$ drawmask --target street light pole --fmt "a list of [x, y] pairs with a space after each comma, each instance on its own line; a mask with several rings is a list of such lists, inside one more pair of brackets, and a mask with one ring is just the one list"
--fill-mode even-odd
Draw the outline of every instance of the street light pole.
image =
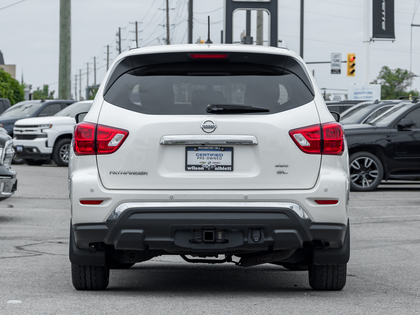
[[301, 0], [300, 5], [300, 57], [303, 58], [304, 58], [304, 0]]

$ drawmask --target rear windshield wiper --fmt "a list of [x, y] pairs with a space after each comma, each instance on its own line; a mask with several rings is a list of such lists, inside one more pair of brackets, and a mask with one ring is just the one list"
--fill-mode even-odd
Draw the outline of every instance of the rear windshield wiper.
[[228, 113], [240, 113], [259, 112], [269, 112], [270, 110], [265, 108], [261, 108], [252, 106], [244, 105], [220, 104], [208, 104], [207, 107], [206, 111], [209, 113], [217, 113], [221, 114]]

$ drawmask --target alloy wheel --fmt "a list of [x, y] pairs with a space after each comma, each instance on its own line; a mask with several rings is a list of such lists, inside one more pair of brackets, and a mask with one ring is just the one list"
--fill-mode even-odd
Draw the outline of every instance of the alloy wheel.
[[372, 159], [368, 157], [360, 157], [352, 161], [350, 165], [350, 178], [352, 183], [357, 186], [363, 188], [367, 188], [375, 184], [378, 179], [379, 173], [379, 167], [377, 163]]
[[63, 162], [69, 162], [69, 156], [70, 144], [65, 144], [60, 148], [60, 152], [59, 153], [60, 157]]

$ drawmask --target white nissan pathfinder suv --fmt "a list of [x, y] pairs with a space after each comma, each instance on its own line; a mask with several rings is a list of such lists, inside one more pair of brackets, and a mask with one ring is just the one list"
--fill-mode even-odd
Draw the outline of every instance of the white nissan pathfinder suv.
[[109, 70], [86, 117], [75, 127], [69, 166], [69, 184], [71, 204], [70, 251], [73, 286], [79, 290], [100, 290], [108, 287], [110, 268], [125, 268], [161, 255], [179, 255], [188, 262], [213, 263], [231, 262], [243, 268], [272, 262], [292, 270], [308, 270], [310, 286], [316, 290], [341, 290], [345, 285], [347, 264], [350, 253], [350, 232], [347, 208], [349, 195], [348, 154], [341, 126], [330, 113], [313, 78], [301, 58], [287, 49], [241, 45], [175, 45], [133, 49], [120, 55]]

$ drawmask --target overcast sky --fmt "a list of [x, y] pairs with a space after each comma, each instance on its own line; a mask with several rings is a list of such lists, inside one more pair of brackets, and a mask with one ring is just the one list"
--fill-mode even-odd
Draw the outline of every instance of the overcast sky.
[[[342, 60], [346, 59], [347, 53], [356, 53], [357, 59], [356, 78], [345, 76], [345, 64], [342, 64], [342, 75], [330, 75], [331, 69], [329, 64], [308, 65], [310, 69], [315, 71], [315, 77], [320, 88], [339, 89], [347, 89], [348, 85], [365, 83], [368, 68], [369, 81], [374, 80], [382, 67], [410, 69], [410, 39], [411, 23], [420, 24], [419, 14], [414, 14], [416, 5], [420, 0], [395, 0], [395, 42], [375, 42], [370, 44], [370, 64], [366, 62], [364, 6], [366, 0], [305, 0], [304, 57], [306, 62], [329, 61], [332, 53], [342, 53]], [[116, 34], [120, 26], [122, 30], [122, 50], [128, 49], [135, 38], [134, 22], [139, 22], [139, 30], [140, 46], [165, 45], [166, 29], [166, 0], [72, 0], [71, 5], [72, 29], [72, 91], [74, 95], [74, 78], [82, 71], [82, 89], [86, 84], [87, 63], [89, 63], [89, 83], [93, 84], [93, 62], [95, 56], [97, 63], [97, 83], [101, 82], [106, 70], [106, 46], [110, 44], [110, 58], [111, 62], [117, 55]], [[59, 22], [59, 0], [0, 0], [0, 47], [6, 64], [16, 64], [16, 77], [20, 81], [23, 73], [25, 83], [32, 85], [34, 89], [48, 83], [51, 90], [55, 90], [58, 98]], [[220, 33], [223, 28], [224, 0], [194, 0], [194, 24], [193, 35], [194, 43], [198, 38], [207, 39], [207, 15], [211, 17], [211, 30], [213, 43], [220, 43]], [[300, 0], [279, 0], [279, 19], [278, 23], [279, 39], [283, 40], [289, 49], [299, 53], [300, 11]], [[188, 42], [187, 26], [188, 10], [187, 0], [169, 0], [170, 5], [171, 43], [179, 44]], [[412, 71], [420, 76], [420, 27], [412, 27]], [[245, 15], [241, 12], [234, 15], [234, 41], [239, 41], [241, 32], [245, 30]], [[420, 90], [420, 78], [413, 80], [413, 88]], [[255, 28], [255, 14], [251, 21]]]

